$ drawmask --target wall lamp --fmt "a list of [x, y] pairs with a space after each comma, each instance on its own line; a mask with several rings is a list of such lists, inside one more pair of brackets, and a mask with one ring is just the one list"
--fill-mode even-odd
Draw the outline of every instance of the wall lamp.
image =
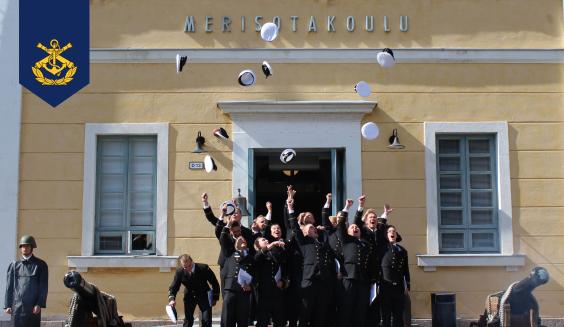
[[192, 152], [195, 153], [200, 153], [205, 152], [202, 147], [204, 146], [205, 142], [205, 138], [201, 135], [201, 131], [199, 131], [196, 140], [196, 146]]
[[400, 143], [397, 131], [397, 129], [394, 129], [393, 132], [392, 136], [390, 136], [389, 141], [390, 145], [389, 143], [388, 148], [393, 149], [403, 149], [406, 147]]

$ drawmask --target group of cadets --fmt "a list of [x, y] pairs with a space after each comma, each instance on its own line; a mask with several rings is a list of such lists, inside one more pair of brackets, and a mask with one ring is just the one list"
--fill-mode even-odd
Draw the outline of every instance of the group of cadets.
[[[229, 216], [223, 206], [221, 217], [216, 217], [209, 206], [207, 193], [202, 195], [205, 217], [214, 226], [221, 248], [218, 260], [223, 301], [221, 327], [239, 327], [248, 326], [250, 321], [256, 320], [256, 327], [282, 327], [287, 325], [291, 327], [370, 327], [375, 326], [392, 327], [404, 327], [403, 317], [405, 298], [410, 289], [410, 280], [407, 251], [397, 243], [402, 240], [394, 226], [387, 223], [387, 216], [392, 210], [387, 204], [380, 218], [374, 209], [364, 210], [365, 196], [358, 197], [358, 206], [353, 223], [348, 223], [349, 210], [353, 204], [353, 200], [347, 199], [343, 210], [338, 212], [336, 216], [330, 216], [332, 199], [331, 194], [327, 194], [325, 204], [322, 210], [321, 225], [316, 226], [313, 214], [309, 212], [296, 213], [294, 203], [296, 191], [289, 185], [283, 217], [285, 236], [280, 225], [272, 223], [272, 205], [267, 201], [267, 215], [256, 217], [250, 229], [241, 224], [241, 213], [238, 208]], [[184, 326], [192, 326], [194, 306], [187, 303], [185, 294], [185, 306], [190, 307]], [[173, 301], [180, 284], [176, 277], [169, 291], [169, 299]], [[205, 319], [204, 327], [211, 326], [211, 320]], [[213, 295], [213, 302], [217, 300], [218, 293]], [[177, 274], [187, 269], [180, 267]], [[202, 311], [208, 308], [203, 304]]]

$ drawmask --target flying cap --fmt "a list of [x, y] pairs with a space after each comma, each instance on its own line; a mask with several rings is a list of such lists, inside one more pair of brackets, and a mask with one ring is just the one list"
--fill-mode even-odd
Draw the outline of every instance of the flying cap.
[[280, 156], [281, 163], [282, 162], [286, 164], [293, 160], [296, 156], [296, 151], [293, 149], [287, 149], [283, 150]]
[[261, 37], [264, 41], [271, 42], [275, 40], [277, 38], [278, 34], [278, 26], [271, 22], [270, 22], [263, 24], [260, 31]]
[[217, 128], [216, 127], [213, 131], [214, 136], [215, 136], [222, 139], [228, 139], [229, 137], [229, 136], [225, 129], [221, 127]]
[[225, 205], [226, 209], [226, 215], [231, 215], [235, 212], [236, 206], [232, 201], [228, 200], [226, 201], [224, 201], [220, 206], [220, 211], [222, 211], [222, 209]]
[[251, 70], [246, 69], [248, 70], [245, 70], [241, 71], [238, 77], [238, 83], [242, 86], [246, 87], [251, 86], [255, 83], [256, 79], [256, 77], [255, 73]]
[[177, 54], [176, 57], [176, 72], [179, 73], [181, 72], [183, 68], [187, 61], [187, 56], [180, 56], [180, 54]]
[[381, 51], [381, 52], [377, 54], [377, 61], [381, 67], [385, 68], [389, 68], [394, 66], [395, 62], [395, 58], [391, 49], [387, 48], [386, 48]]
[[214, 160], [213, 159], [210, 155], [206, 155], [204, 159], [204, 165], [205, 171], [209, 173], [212, 171], [218, 170]]
[[379, 135], [379, 130], [378, 126], [374, 123], [373, 122], [369, 122], [367, 123], [366, 123], [362, 126], [361, 131], [362, 137], [368, 140], [372, 140], [376, 139]]
[[354, 87], [356, 93], [363, 97], [368, 97], [371, 93], [371, 89], [370, 85], [366, 82], [364, 81], [360, 81], [355, 85], [355, 89]]
[[272, 76], [273, 71], [271, 66], [270, 65], [267, 61], [263, 61], [262, 66], [262, 70], [266, 78], [269, 78], [267, 77]]

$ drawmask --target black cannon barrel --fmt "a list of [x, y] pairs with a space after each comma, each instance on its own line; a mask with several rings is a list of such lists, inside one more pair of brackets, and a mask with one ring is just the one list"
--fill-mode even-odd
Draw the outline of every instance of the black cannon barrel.
[[81, 276], [79, 272], [72, 271], [65, 274], [63, 281], [66, 287], [72, 290], [76, 293], [82, 298], [88, 301], [96, 301], [96, 287], [88, 282]]

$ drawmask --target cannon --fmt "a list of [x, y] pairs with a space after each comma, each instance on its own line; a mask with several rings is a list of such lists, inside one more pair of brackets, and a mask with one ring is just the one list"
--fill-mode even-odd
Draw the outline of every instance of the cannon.
[[65, 286], [74, 292], [69, 305], [69, 314], [64, 327], [131, 327], [131, 324], [126, 324], [119, 315], [117, 309], [117, 303], [115, 297], [99, 290], [94, 284], [88, 283], [77, 271], [72, 271], [65, 274], [63, 282]]
[[504, 291], [488, 295], [486, 301], [484, 314], [480, 316], [479, 321], [470, 323], [470, 327], [542, 327], [538, 303], [532, 293], [534, 289], [548, 282], [549, 278], [548, 272], [545, 268], [539, 267], [535, 267], [528, 276], [521, 280], [513, 283]]

